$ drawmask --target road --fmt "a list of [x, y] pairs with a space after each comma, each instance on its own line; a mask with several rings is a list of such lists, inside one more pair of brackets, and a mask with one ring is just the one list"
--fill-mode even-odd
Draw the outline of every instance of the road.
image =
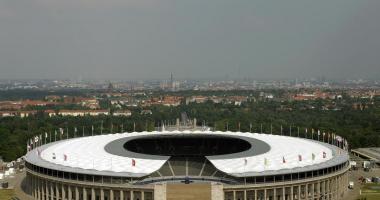
[[343, 199], [346, 200], [356, 200], [359, 198], [360, 192], [360, 188], [362, 187], [362, 183], [360, 183], [358, 179], [361, 177], [367, 178], [374, 177], [379, 177], [380, 175], [380, 168], [376, 168], [372, 169], [368, 172], [364, 171], [361, 167], [357, 170], [351, 171], [349, 171], [349, 181], [354, 181], [354, 189], [349, 189], [347, 193], [345, 194]]

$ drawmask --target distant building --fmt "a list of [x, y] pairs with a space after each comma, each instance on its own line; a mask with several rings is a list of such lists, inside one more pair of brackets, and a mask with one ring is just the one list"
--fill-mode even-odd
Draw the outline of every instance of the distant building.
[[152, 111], [150, 110], [142, 110], [141, 113], [141, 115], [151, 115], [152, 113]]
[[107, 89], [109, 90], [107, 91], [113, 91], [115, 89], [113, 84], [110, 82]]
[[115, 111], [113, 112], [113, 116], [123, 116], [128, 117], [132, 115], [132, 112], [129, 110], [117, 110], [119, 111]]
[[61, 99], [61, 97], [56, 95], [48, 95], [50, 96], [46, 96], [45, 99], [46, 101], [51, 102], [59, 102]]
[[81, 97], [65, 96], [63, 99], [64, 104], [75, 104], [92, 109], [99, 109], [100, 107], [99, 102], [96, 98], [90, 97]]
[[109, 115], [109, 111], [107, 110], [62, 110], [58, 112], [58, 115], [65, 116], [87, 116], [85, 115], [91, 116], [108, 115]]
[[33, 111], [35, 110], [31, 111], [0, 111], [0, 117], [20, 117], [22, 118], [31, 116], [37, 114], [37, 111]]
[[57, 115], [56, 111], [52, 110], [45, 110], [44, 113], [48, 115], [50, 117], [56, 116]]

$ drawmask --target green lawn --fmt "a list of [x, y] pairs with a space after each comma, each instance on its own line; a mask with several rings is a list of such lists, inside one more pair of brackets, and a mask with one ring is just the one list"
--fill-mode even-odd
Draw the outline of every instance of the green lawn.
[[379, 200], [380, 198], [380, 184], [367, 184], [363, 186], [362, 191], [362, 196], [361, 194], [360, 199], [373, 200]]
[[10, 189], [0, 189], [0, 199], [3, 200], [9, 200], [16, 195], [14, 195], [14, 190]]
[[363, 194], [365, 195], [361, 195], [359, 199], [362, 200], [362, 199], [365, 200], [363, 199], [368, 200], [379, 200], [380, 198], [380, 194]]

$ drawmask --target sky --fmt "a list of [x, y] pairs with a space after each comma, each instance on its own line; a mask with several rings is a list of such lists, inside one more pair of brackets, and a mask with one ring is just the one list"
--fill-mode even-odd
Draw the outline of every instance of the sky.
[[320, 77], [335, 79], [360, 78], [380, 78], [380, 0], [260, 0], [133, 0], [0, 0], [0, 79], [120, 79], [127, 80], [168, 79], [171, 73], [179, 79], [236, 78], [271, 79], [286, 79]]

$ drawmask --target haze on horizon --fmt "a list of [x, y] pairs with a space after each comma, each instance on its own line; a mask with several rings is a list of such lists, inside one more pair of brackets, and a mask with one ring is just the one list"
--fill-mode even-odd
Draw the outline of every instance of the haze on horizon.
[[177, 78], [188, 78], [192, 79], [230, 77], [269, 78], [289, 78], [322, 76], [333, 79], [352, 78], [380, 78], [380, 11], [380, 1], [366, 0], [322, 0], [318, 1], [300, 0], [274, 1], [262, 0], [242, 1], [218, 0], [201, 1], [145, 0], [20, 0], [14, 1], [0, 0], [0, 79], [60, 79], [64, 78], [103, 79], [163, 79], [174, 73]]

